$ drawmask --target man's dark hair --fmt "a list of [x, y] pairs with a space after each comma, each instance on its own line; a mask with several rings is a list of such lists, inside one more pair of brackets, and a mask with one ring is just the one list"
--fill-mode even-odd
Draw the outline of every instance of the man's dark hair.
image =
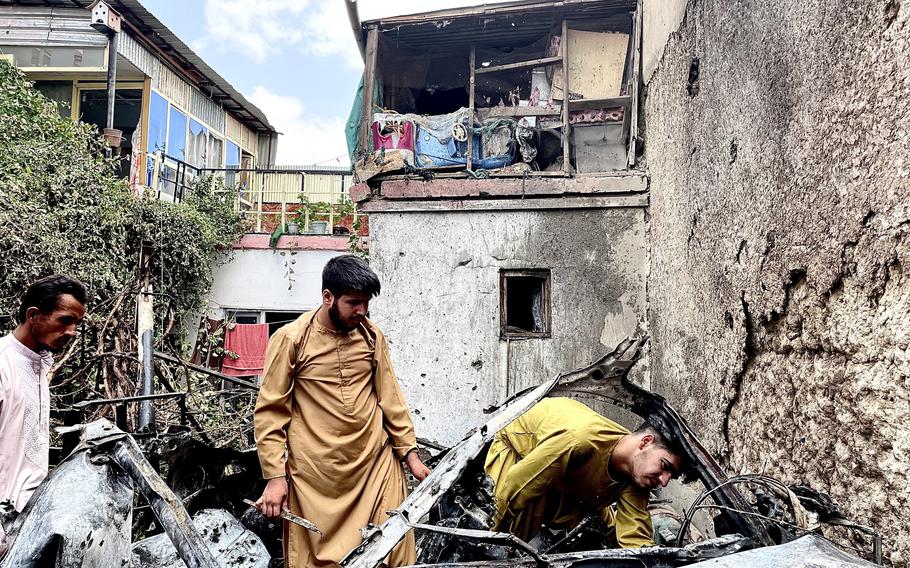
[[323, 270], [322, 279], [322, 290], [328, 290], [336, 297], [353, 292], [367, 294], [371, 297], [379, 295], [381, 286], [377, 276], [362, 259], [354, 255], [343, 255], [330, 259]]
[[86, 291], [84, 285], [74, 278], [63, 275], [52, 275], [39, 279], [30, 285], [23, 297], [17, 314], [19, 323], [25, 322], [27, 310], [31, 307], [36, 307], [42, 314], [48, 314], [54, 311], [58, 306], [60, 297], [67, 294], [71, 295], [79, 302], [84, 305], [86, 301]]
[[681, 459], [681, 466], [678, 474], [683, 474], [687, 473], [690, 463], [688, 455], [679, 440], [669, 432], [664, 433], [659, 428], [645, 420], [635, 431], [636, 434], [651, 434], [654, 439], [654, 443], [656, 447], [662, 448], [677, 456]]

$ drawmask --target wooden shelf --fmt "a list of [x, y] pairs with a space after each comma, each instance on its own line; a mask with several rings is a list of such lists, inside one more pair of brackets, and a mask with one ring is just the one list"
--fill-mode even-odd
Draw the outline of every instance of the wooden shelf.
[[559, 116], [561, 111], [557, 108], [509, 106], [510, 107], [501, 107], [497, 106], [484, 109], [477, 109], [480, 111], [486, 112], [490, 118], [507, 117], [529, 117], [552, 116]]
[[494, 66], [477, 68], [475, 70], [475, 74], [483, 74], [509, 70], [520, 69], [562, 63], [562, 56], [556, 56], [554, 57], [549, 57], [506, 64]]
[[612, 98], [596, 99], [591, 99], [569, 100], [569, 111], [582, 110], [594, 110], [606, 108], [624, 107], [628, 109], [631, 105], [631, 97], [627, 96], [621, 96]]
[[[541, 117], [560, 116], [561, 112], [560, 108], [509, 106], [500, 106], [477, 109], [481, 113], [486, 113], [489, 118], [508, 117]], [[569, 101], [569, 111], [586, 110], [592, 110], [621, 107], [630, 108], [631, 100], [629, 96], [616, 97], [600, 99], [583, 99]]]

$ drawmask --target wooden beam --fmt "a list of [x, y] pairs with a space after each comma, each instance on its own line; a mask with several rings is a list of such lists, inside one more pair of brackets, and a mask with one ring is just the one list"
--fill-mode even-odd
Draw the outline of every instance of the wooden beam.
[[475, 73], [482, 74], [491, 73], [508, 70], [521, 69], [531, 67], [535, 67], [560, 63], [563, 59], [559, 56], [552, 56], [554, 57], [549, 57], [530, 60], [513, 63], [494, 66], [477, 68]]
[[179, 359], [173, 356], [156, 350], [153, 357], [166, 361], [180, 365], [197, 372], [203, 373], [215, 378], [231, 382], [237, 385], [256, 390], [259, 388], [255, 382], [242, 378], [226, 375], [217, 371]]
[[139, 185], [144, 186], [148, 183], [147, 174], [147, 160], [149, 128], [150, 124], [151, 77], [145, 76], [143, 83], [141, 106], [141, 122], [142, 126], [140, 134], [140, 153], [138, 166], [137, 179]]
[[372, 143], [370, 133], [373, 111], [373, 93], [377, 71], [379, 30], [375, 27], [371, 27], [367, 34], [364, 79], [364, 88], [361, 112], [361, 120], [359, 140], [362, 153], [369, 153], [372, 149]]
[[563, 93], [562, 119], [563, 149], [563, 170], [567, 175], [571, 172], [570, 157], [571, 133], [571, 127], [569, 123], [570, 92], [569, 77], [568, 36], [568, 24], [567, 20], [563, 19], [562, 24], [562, 36], [560, 41], [562, 61]]
[[628, 153], [628, 167], [631, 168], [635, 166], [637, 158], [636, 153], [636, 149], [638, 133], [638, 125], [639, 89], [641, 80], [642, 6], [642, 0], [638, 0], [637, 7], [634, 17], [633, 44], [633, 64], [631, 92], [631, 108], [629, 128]]
[[514, 117], [537, 116], [557, 116], [561, 114], [561, 111], [554, 108], [538, 107], [501, 107], [496, 106], [481, 110], [488, 110], [488, 117]]
[[590, 109], [592, 110], [608, 108], [623, 107], [627, 109], [631, 108], [632, 97], [628, 96], [620, 96], [601, 99], [580, 99], [569, 102], [570, 110], [585, 110]]
[[473, 165], [472, 161], [473, 151], [473, 135], [472, 131], [474, 123], [475, 104], [476, 56], [476, 49], [473, 44], [470, 49], [469, 62], [469, 100], [468, 121], [467, 130], [468, 134], [467, 145], [466, 170], [472, 170]]

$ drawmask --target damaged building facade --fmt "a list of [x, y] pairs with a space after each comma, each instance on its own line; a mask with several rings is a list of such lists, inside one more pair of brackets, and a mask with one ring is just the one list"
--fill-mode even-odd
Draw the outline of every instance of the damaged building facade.
[[645, 3], [643, 120], [650, 187], [650, 241], [649, 318], [652, 337], [652, 388], [668, 397], [733, 470], [759, 470], [829, 492], [854, 517], [882, 530], [886, 555], [895, 566], [910, 565], [910, 541], [906, 511], [910, 501], [906, 472], [910, 459], [910, 436], [906, 425], [910, 412], [910, 279], [910, 176], [910, 114], [905, 103], [910, 93], [910, 5], [896, 1], [783, 2], [663, 1]]
[[[562, 370], [593, 360], [623, 335], [648, 332], [651, 351], [636, 381], [669, 398], [731, 471], [760, 471], [829, 492], [855, 519], [882, 530], [887, 560], [898, 567], [910, 563], [910, 543], [902, 513], [910, 500], [904, 472], [910, 461], [908, 359], [910, 291], [907, 281], [910, 188], [907, 181], [908, 51], [910, 11], [898, 1], [783, 3], [645, 0], [638, 2], [522, 2], [364, 22], [360, 31], [367, 64], [363, 92], [375, 94], [348, 126], [358, 134], [360, 183], [351, 193], [372, 216], [371, 262], [385, 285], [372, 311], [391, 339], [392, 355], [422, 437], [448, 444], [479, 422], [485, 408]], [[612, 89], [589, 95], [576, 72]], [[495, 140], [497, 131], [510, 129], [511, 145]], [[582, 54], [596, 51], [597, 67]]]
[[[371, 93], [348, 126], [358, 137], [355, 173], [361, 183], [351, 190], [361, 210], [370, 214], [371, 234], [370, 261], [384, 285], [373, 310], [389, 338], [395, 364], [421, 436], [439, 444], [451, 444], [484, 419], [484, 410], [548, 376], [586, 364], [644, 326], [647, 267], [646, 178], [635, 166], [637, 52], [633, 47], [640, 31], [633, 1], [610, 2], [525, 2], [364, 22], [363, 37], [366, 65], [363, 93]], [[645, 363], [635, 377], [643, 385], [648, 381]]]
[[[359, 232], [352, 226], [359, 220], [346, 196], [352, 180], [349, 169], [306, 166], [275, 166], [279, 135], [262, 112], [213, 69], [137, 0], [108, 0], [100, 4], [92, 0], [17, 0], [0, 4], [0, 57], [19, 67], [47, 98], [56, 103], [60, 115], [94, 125], [102, 133], [107, 126], [108, 80], [112, 79], [114, 94], [112, 125], [121, 135], [113, 154], [119, 157], [119, 176], [127, 178], [136, 194], [150, 192], [162, 200], [178, 202], [197, 177], [208, 174], [221, 177], [235, 195], [235, 205], [247, 221], [247, 232], [216, 264], [208, 314], [212, 319], [269, 325], [270, 331], [320, 303], [320, 274], [327, 260], [351, 249], [349, 233], [367, 234], [365, 223]], [[186, 332], [191, 343], [197, 338], [197, 321], [192, 320]], [[269, 239], [279, 227], [287, 236]], [[112, 25], [99, 25], [98, 17]]]

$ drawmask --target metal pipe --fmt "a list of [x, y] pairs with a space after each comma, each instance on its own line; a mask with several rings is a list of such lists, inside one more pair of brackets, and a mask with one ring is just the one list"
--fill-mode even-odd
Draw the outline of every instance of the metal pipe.
[[362, 27], [356, 0], [346, 0], [347, 13], [352, 30], [361, 55], [365, 62], [366, 47], [363, 35]]
[[177, 551], [178, 555], [189, 568], [217, 568], [218, 564], [195, 527], [189, 514], [180, 500], [160, 477], [145, 457], [133, 438], [125, 437], [117, 442], [113, 451], [114, 460], [135, 482], [140, 492], [148, 502], [159, 524], [170, 539]]
[[[114, 129], [114, 118], [116, 87], [117, 56], [118, 36], [118, 32], [112, 30], [109, 35], [108, 54], [107, 83], [107, 111], [106, 128], [110, 129]], [[108, 158], [113, 155], [113, 148], [108, 144], [105, 151]]]
[[[138, 348], [138, 357], [141, 363], [141, 396], [152, 395], [154, 391], [153, 342], [154, 319], [151, 268], [153, 250], [150, 245], [143, 243], [140, 262], [142, 286], [137, 297], [137, 332], [139, 341]], [[139, 403], [137, 428], [141, 431], [154, 430], [155, 426], [154, 408], [150, 399], [145, 399]]]

